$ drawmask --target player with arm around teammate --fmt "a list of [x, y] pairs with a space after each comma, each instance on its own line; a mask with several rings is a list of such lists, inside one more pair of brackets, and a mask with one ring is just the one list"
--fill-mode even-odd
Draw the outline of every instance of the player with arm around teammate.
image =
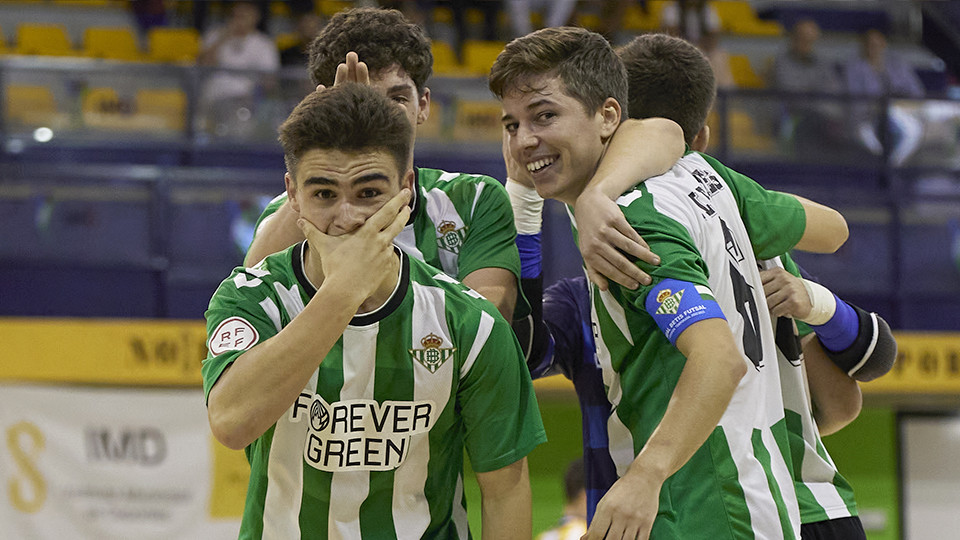
[[232, 448], [245, 448], [252, 469], [240, 537], [467, 538], [468, 532], [462, 486], [462, 455], [466, 448], [481, 487], [484, 538], [530, 538], [530, 494], [525, 455], [545, 439], [529, 377], [518, 345], [506, 321], [476, 293], [394, 247], [391, 242], [410, 216], [407, 201], [414, 174], [407, 165], [410, 125], [392, 102], [365, 86], [350, 84], [308, 96], [280, 129], [288, 168], [286, 192], [307, 240], [268, 257], [252, 268], [239, 268], [217, 289], [207, 312], [209, 354], [202, 367], [211, 428], [218, 440]]

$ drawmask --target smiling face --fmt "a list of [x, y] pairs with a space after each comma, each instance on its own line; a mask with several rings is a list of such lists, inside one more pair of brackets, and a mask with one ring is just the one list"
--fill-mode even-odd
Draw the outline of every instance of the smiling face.
[[541, 196], [573, 204], [596, 170], [607, 140], [615, 131], [620, 119], [620, 107], [615, 99], [609, 98], [595, 111], [589, 113], [581, 102], [567, 94], [559, 77], [549, 74], [529, 78], [504, 93], [502, 101], [503, 113], [502, 122], [510, 155], [523, 168], [527, 170]]
[[413, 170], [408, 170], [401, 176], [395, 160], [388, 152], [380, 150], [349, 152], [314, 149], [306, 151], [299, 160], [295, 176], [287, 174], [285, 178], [287, 193], [293, 209], [322, 232], [333, 237], [354, 232], [373, 214], [404, 187], [412, 188]]

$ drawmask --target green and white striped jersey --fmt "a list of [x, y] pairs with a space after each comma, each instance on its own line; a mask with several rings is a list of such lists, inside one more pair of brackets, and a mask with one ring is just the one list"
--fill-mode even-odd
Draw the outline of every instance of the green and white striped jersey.
[[[462, 475], [464, 448], [477, 472], [492, 471], [518, 461], [546, 439], [529, 375], [512, 329], [489, 302], [446, 275], [398, 250], [403, 266], [397, 288], [385, 304], [373, 312], [355, 316], [335, 346], [324, 358], [295, 403], [272, 427], [245, 449], [251, 470], [240, 538], [311, 538], [469, 538]], [[202, 368], [206, 396], [228, 364], [243, 360], [243, 351], [275, 335], [299, 313], [317, 291], [303, 273], [304, 241], [249, 268], [238, 268], [217, 289], [206, 312], [209, 352]]]
[[[777, 326], [777, 348], [792, 466], [802, 523], [809, 523], [857, 515], [857, 507], [851, 486], [840, 473], [823, 444], [814, 418], [806, 371], [803, 367], [798, 334], [794, 333], [794, 326], [791, 319], [781, 319], [790, 324], [782, 330]], [[760, 263], [763, 268], [781, 267], [796, 276], [800, 276], [799, 269], [788, 254]], [[802, 336], [811, 333], [810, 326], [798, 321], [796, 327]]]
[[[516, 234], [511, 204], [505, 189], [498, 181], [488, 176], [447, 172], [435, 169], [417, 168], [410, 221], [393, 242], [410, 255], [425, 262], [458, 280], [481, 268], [505, 268], [517, 277], [517, 300], [513, 318], [522, 318], [529, 314], [529, 305], [520, 292], [520, 263], [518, 250], [515, 244]], [[288, 198], [284, 192], [272, 200], [258, 219], [255, 230], [259, 228], [264, 219], [277, 211]]]
[[[799, 512], [790, 471], [788, 446], [773, 332], [766, 304], [754, 252], [777, 255], [790, 249], [802, 235], [805, 222], [802, 205], [790, 196], [767, 191], [748, 178], [725, 168], [710, 157], [688, 152], [667, 174], [647, 180], [617, 199], [627, 220], [661, 258], [660, 266], [641, 265], [653, 278], [653, 283], [633, 291], [611, 284], [609, 291], [592, 290], [598, 360], [614, 411], [608, 422], [611, 455], [621, 476], [651, 435], [666, 410], [686, 360], [661, 329], [653, 317], [680, 307], [679, 316], [695, 317], [696, 307], [688, 314], [681, 303], [682, 294], [716, 300], [749, 367], [717, 427], [689, 461], [662, 485], [659, 510], [651, 538], [798, 538], [800, 530]], [[694, 285], [672, 291], [661, 288], [667, 280]], [[656, 297], [646, 298], [655, 289]]]

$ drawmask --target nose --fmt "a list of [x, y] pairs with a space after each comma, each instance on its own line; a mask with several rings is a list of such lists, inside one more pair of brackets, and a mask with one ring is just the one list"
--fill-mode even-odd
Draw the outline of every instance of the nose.
[[519, 147], [524, 149], [537, 147], [538, 139], [534, 133], [527, 127], [521, 124], [517, 128], [515, 139]]
[[360, 207], [348, 201], [344, 201], [338, 205], [334, 219], [331, 225], [333, 230], [340, 234], [344, 234], [352, 232], [361, 227], [368, 217], [367, 213]]

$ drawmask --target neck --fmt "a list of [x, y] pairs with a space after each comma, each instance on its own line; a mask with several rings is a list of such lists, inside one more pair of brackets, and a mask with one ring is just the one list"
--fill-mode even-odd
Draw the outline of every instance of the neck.
[[[385, 304], [394, 291], [399, 281], [400, 271], [400, 257], [395, 251], [390, 260], [387, 276], [359, 306], [357, 313], [362, 314], [373, 311]], [[305, 255], [304, 268], [304, 273], [311, 283], [319, 289], [324, 281], [324, 276], [321, 261], [314, 251], [308, 248]]]

